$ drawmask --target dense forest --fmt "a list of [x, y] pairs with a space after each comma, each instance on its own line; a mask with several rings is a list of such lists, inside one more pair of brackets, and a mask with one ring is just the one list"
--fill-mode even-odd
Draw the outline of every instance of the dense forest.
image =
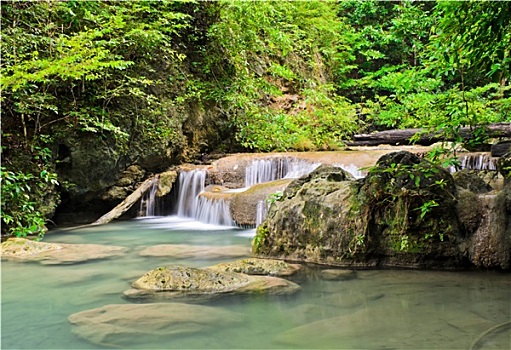
[[2, 1], [1, 10], [2, 213], [2, 235], [40, 234], [60, 202], [71, 198], [85, 202], [90, 196], [99, 196], [129, 165], [138, 164], [149, 172], [161, 171], [171, 165], [192, 161], [205, 152], [340, 150], [354, 134], [378, 130], [419, 127], [444, 133], [450, 140], [461, 142], [458, 132], [463, 125], [473, 128], [473, 138], [464, 141], [468, 148], [486, 142], [485, 124], [511, 121], [510, 73], [511, 69], [511, 1], [430, 2], [379, 1], [61, 1]]

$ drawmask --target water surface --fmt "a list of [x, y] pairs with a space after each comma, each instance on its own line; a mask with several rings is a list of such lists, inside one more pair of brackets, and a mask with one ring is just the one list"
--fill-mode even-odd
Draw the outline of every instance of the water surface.
[[[510, 321], [511, 307], [511, 287], [509, 274], [492, 272], [447, 272], [400, 270], [379, 270], [357, 271], [357, 278], [345, 281], [328, 281], [321, 278], [320, 270], [310, 265], [300, 274], [290, 278], [304, 288], [299, 293], [289, 296], [255, 295], [226, 297], [203, 303], [240, 314], [243, 322], [227, 327], [218, 324], [210, 330], [202, 333], [168, 337], [155, 345], [153, 339], [141, 337], [140, 344], [133, 344], [134, 348], [174, 349], [193, 348], [244, 349], [315, 348], [350, 349], [511, 349], [510, 327], [504, 324]], [[72, 334], [72, 326], [67, 319], [70, 314], [106, 305], [130, 303], [122, 297], [122, 292], [147, 271], [160, 266], [175, 264], [196, 267], [204, 267], [228, 260], [203, 257], [184, 259], [139, 256], [138, 252], [147, 247], [158, 244], [221, 245], [249, 245], [253, 231], [208, 225], [172, 217], [117, 222], [106, 225], [70, 231], [54, 231], [46, 236], [45, 241], [65, 243], [90, 243], [123, 246], [129, 249], [124, 256], [72, 265], [43, 265], [36, 263], [2, 262], [2, 281], [1, 348], [6, 349], [98, 349], [102, 348]]]

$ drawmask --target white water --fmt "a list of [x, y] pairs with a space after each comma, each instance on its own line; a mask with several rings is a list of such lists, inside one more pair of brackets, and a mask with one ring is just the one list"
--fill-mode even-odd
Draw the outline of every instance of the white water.
[[182, 171], [179, 175], [179, 180], [178, 187], [179, 191], [177, 209], [177, 215], [181, 217], [196, 218], [197, 216], [199, 200], [199, 194], [204, 191], [205, 186], [206, 172], [202, 170], [194, 170], [186, 172]]
[[140, 202], [139, 216], [149, 217], [157, 215], [157, 204], [156, 194], [158, 187], [158, 180], [155, 180], [153, 183], [151, 188], [144, 195]]
[[258, 201], [257, 205], [256, 220], [256, 227], [258, 226], [266, 219], [269, 208], [269, 205], [267, 201], [261, 201], [263, 200], [259, 201]]
[[492, 157], [488, 154], [480, 154], [476, 155], [467, 155], [461, 158], [461, 169], [480, 170], [497, 170], [496, 162], [495, 158]]
[[322, 163], [310, 163], [312, 162], [294, 158], [287, 157], [283, 158], [274, 158], [253, 160], [251, 164], [246, 167], [245, 174], [245, 186], [249, 187], [256, 184], [273, 181], [284, 178], [298, 178], [311, 172], [317, 168]]
[[231, 217], [229, 209], [229, 202], [222, 198], [214, 200], [199, 195], [205, 191], [206, 170], [194, 170], [188, 172], [180, 171], [178, 187], [179, 190], [177, 208], [177, 216], [185, 218], [191, 218], [203, 223], [228, 226], [234, 226], [235, 224]]

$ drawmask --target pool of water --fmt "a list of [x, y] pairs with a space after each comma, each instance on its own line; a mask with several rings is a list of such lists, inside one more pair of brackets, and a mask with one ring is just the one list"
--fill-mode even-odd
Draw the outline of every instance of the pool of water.
[[[262, 295], [230, 296], [208, 301], [202, 304], [236, 313], [241, 318], [240, 322], [226, 326], [220, 322], [207, 330], [196, 333], [176, 335], [155, 339], [141, 334], [138, 342], [129, 347], [148, 349], [283, 349], [318, 348], [343, 349], [509, 349], [511, 345], [511, 333], [509, 325], [511, 309], [511, 285], [509, 273], [487, 272], [450, 272], [403, 270], [375, 270], [357, 271], [357, 278], [343, 281], [322, 280], [319, 268], [308, 265], [302, 272], [289, 278], [303, 287], [301, 291], [292, 295]], [[72, 314], [110, 304], [126, 304], [131, 302], [122, 298], [122, 292], [129, 288], [132, 282], [149, 270], [159, 266], [172, 265], [203, 267], [234, 259], [210, 259], [204, 256], [182, 259], [155, 257], [143, 257], [138, 254], [142, 249], [158, 244], [223, 245], [249, 245], [253, 231], [207, 225], [171, 217], [116, 222], [106, 225], [67, 231], [53, 231], [46, 236], [45, 242], [76, 243], [92, 243], [127, 247], [128, 251], [123, 256], [71, 265], [42, 265], [38, 263], [2, 262], [1, 335], [1, 349], [105, 349], [75, 335], [67, 318]]]

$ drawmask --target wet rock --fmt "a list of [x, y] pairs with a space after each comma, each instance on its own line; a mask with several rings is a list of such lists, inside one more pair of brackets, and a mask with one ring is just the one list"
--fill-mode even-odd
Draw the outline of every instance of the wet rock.
[[364, 180], [353, 181], [351, 175], [336, 167], [321, 166], [314, 171], [288, 185], [281, 200], [275, 202], [270, 208], [267, 219], [257, 229], [253, 244], [253, 251], [257, 256], [309, 262], [347, 267], [355, 266], [359, 267], [379, 265], [393, 267], [431, 268], [436, 267], [446, 268], [459, 266], [463, 256], [458, 247], [460, 237], [456, 211], [457, 191], [453, 178], [447, 171], [411, 153], [402, 151], [383, 155]]
[[156, 194], [157, 197], [162, 197], [170, 193], [177, 178], [177, 171], [173, 170], [169, 170], [158, 175], [158, 188]]
[[131, 299], [143, 299], [192, 297], [209, 298], [224, 294], [268, 293], [271, 294], [291, 294], [296, 292], [301, 289], [297, 284], [277, 277], [261, 276], [252, 276], [236, 272], [218, 271], [207, 269], [203, 269], [175, 266], [160, 267], [148, 272], [132, 284], [133, 288], [124, 292], [125, 297]]
[[326, 269], [321, 271], [321, 278], [325, 280], [343, 281], [348, 280], [355, 279], [357, 276], [356, 271], [352, 270], [330, 269]]
[[199, 258], [207, 259], [230, 258], [248, 257], [250, 254], [250, 249], [242, 245], [218, 246], [204, 246], [180, 244], [165, 244], [163, 245], [159, 245], [148, 247], [140, 251], [139, 255], [144, 256], [166, 257], [170, 257], [178, 259]]
[[232, 218], [238, 225], [255, 226], [256, 224], [256, 215], [258, 202], [268, 200], [269, 196], [275, 192], [284, 190], [292, 180], [290, 179], [282, 179], [254, 185], [245, 191], [233, 194], [229, 205]]
[[453, 177], [457, 186], [475, 193], [485, 193], [489, 192], [494, 189], [480, 177], [481, 171], [464, 169], [457, 172], [453, 173]]
[[299, 270], [301, 266], [297, 264], [289, 264], [286, 262], [281, 260], [265, 259], [250, 258], [231, 262], [221, 263], [207, 268], [215, 271], [219, 271], [243, 273], [249, 275], [261, 275], [284, 276], [288, 276], [293, 274]]
[[481, 216], [481, 222], [473, 235], [469, 238], [469, 256], [472, 263], [478, 267], [500, 267], [507, 270], [510, 266], [510, 256], [511, 252], [510, 241], [511, 239], [507, 231], [509, 218], [506, 211], [505, 200], [505, 192], [501, 192], [497, 194], [490, 194], [480, 195], [478, 199], [481, 204], [480, 210]]
[[502, 175], [504, 177], [504, 181], [506, 184], [511, 183], [511, 152], [509, 152], [500, 157], [497, 162], [497, 166], [498, 170]]
[[478, 195], [475, 193], [466, 189], [461, 188], [458, 192], [458, 201], [456, 207], [461, 226], [464, 231], [466, 235], [470, 235], [474, 233], [480, 225], [481, 219], [481, 207], [482, 205]]
[[68, 319], [73, 326], [72, 332], [78, 336], [94, 344], [104, 347], [128, 348], [144, 346], [144, 348], [159, 347], [166, 340], [170, 343], [174, 337], [181, 335], [192, 334], [216, 329], [220, 326], [230, 326], [242, 322], [242, 317], [235, 313], [216, 307], [177, 303], [156, 303], [152, 304], [113, 304], [73, 314]]
[[73, 264], [88, 261], [116, 257], [125, 254], [128, 249], [124, 247], [89, 244], [61, 244], [37, 242], [21, 238], [11, 238], [2, 243], [2, 258], [15, 261], [36, 261], [42, 264], [48, 265], [52, 264]]

